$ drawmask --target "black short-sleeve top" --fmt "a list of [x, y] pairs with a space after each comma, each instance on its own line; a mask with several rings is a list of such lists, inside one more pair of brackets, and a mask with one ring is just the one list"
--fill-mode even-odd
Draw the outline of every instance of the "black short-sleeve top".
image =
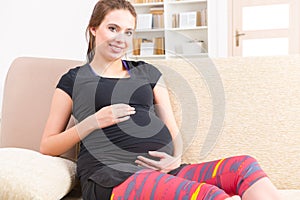
[[129, 120], [101, 129], [95, 130], [81, 141], [79, 154], [77, 164], [77, 172], [79, 177], [83, 182], [91, 179], [104, 188], [111, 188], [122, 182], [129, 176], [141, 168], [133, 164], [138, 155], [148, 156], [148, 151], [153, 150], [162, 151], [172, 155], [173, 151], [172, 139], [169, 131], [165, 125], [155, 113], [155, 105], [153, 93], [153, 89], [162, 75], [160, 71], [155, 67], [145, 62], [127, 61], [122, 61], [129, 71], [130, 78], [112, 78], [102, 77], [96, 74], [89, 64], [71, 69], [65, 74], [61, 78], [57, 86], [64, 91], [72, 98], [73, 104], [72, 114], [78, 122], [93, 114], [102, 108], [109, 105], [121, 103], [128, 104], [135, 107], [136, 113], [130, 116]]

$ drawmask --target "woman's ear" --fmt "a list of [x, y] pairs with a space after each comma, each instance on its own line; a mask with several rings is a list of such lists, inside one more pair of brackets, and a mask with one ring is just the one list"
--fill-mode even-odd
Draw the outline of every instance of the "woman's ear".
[[93, 36], [97, 35], [96, 34], [96, 28], [94, 27], [89, 28], [90, 31]]

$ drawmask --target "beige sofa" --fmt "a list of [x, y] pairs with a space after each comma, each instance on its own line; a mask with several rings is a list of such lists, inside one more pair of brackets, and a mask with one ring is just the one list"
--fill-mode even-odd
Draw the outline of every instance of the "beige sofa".
[[[175, 115], [183, 136], [185, 147], [183, 162], [190, 163], [216, 159], [234, 155], [247, 154], [255, 156], [276, 186], [280, 189], [284, 199], [300, 199], [300, 82], [300, 55], [293, 56], [261, 57], [242, 58], [238, 57], [230, 58], [201, 59], [189, 58], [158, 60], [148, 60], [163, 71], [167, 86], [169, 90]], [[58, 187], [65, 187], [54, 194], [61, 198], [72, 189], [76, 182], [74, 177], [75, 163], [70, 160], [76, 159], [76, 147], [62, 157], [55, 160], [51, 157], [37, 154], [41, 136], [49, 110], [52, 94], [60, 75], [73, 66], [82, 64], [78, 61], [40, 58], [18, 58], [13, 63], [8, 73], [5, 86], [1, 122], [0, 145], [0, 191], [1, 199], [25, 199], [24, 194], [33, 199], [35, 194], [41, 197], [55, 195], [46, 193], [46, 189], [55, 191]], [[64, 199], [81, 199], [76, 186]], [[18, 182], [15, 176], [23, 176], [25, 170], [27, 179]], [[50, 163], [56, 163], [56, 169], [51, 171]], [[19, 188], [24, 185], [29, 185], [25, 191]], [[23, 148], [35, 151], [24, 153]], [[58, 186], [55, 181], [63, 183], [63, 186]], [[35, 183], [44, 186], [35, 188]], [[39, 157], [35, 163], [31, 161]], [[17, 167], [22, 166], [22, 171]], [[16, 147], [21, 149], [11, 148], [7, 147]], [[52, 175], [47, 177], [48, 173]]]

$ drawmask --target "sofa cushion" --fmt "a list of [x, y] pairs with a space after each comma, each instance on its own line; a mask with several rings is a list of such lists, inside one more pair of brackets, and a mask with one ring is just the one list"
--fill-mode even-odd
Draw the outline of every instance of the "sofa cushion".
[[76, 166], [74, 162], [60, 157], [47, 156], [35, 151], [26, 149], [16, 148], [0, 148], [0, 195], [1, 199], [60, 199], [66, 195], [72, 188], [75, 184], [75, 176]]

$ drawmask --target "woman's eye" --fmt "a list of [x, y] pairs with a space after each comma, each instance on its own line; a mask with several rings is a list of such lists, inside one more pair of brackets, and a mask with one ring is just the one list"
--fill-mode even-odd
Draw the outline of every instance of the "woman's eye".
[[132, 36], [133, 35], [133, 31], [129, 31], [127, 32], [126, 33], [127, 36]]
[[108, 27], [109, 30], [113, 32], [117, 32], [117, 28], [115, 27]]

